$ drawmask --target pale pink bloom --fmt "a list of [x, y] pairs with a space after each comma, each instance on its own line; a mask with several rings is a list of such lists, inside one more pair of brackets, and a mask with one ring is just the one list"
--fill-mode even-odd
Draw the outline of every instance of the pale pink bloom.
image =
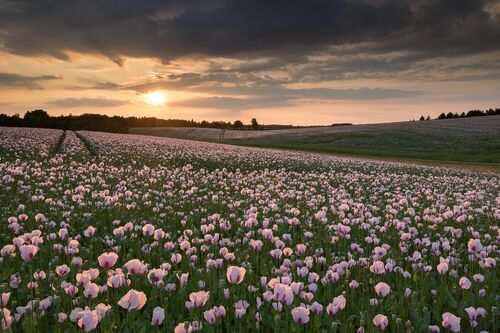
[[151, 224], [147, 224], [142, 227], [143, 234], [146, 236], [150, 236], [154, 234], [155, 227]]
[[116, 253], [112, 252], [108, 252], [101, 254], [98, 258], [99, 265], [102, 267], [107, 268], [113, 267], [116, 263], [118, 258], [118, 256]]
[[154, 270], [150, 270], [148, 274], [148, 279], [150, 282], [151, 283], [155, 285], [159, 285], [163, 283], [163, 278], [165, 277], [166, 273], [167, 272], [162, 269], [152, 269]]
[[147, 300], [146, 294], [143, 292], [137, 291], [133, 289], [132, 289], [118, 301], [118, 305], [130, 311], [131, 310], [140, 310], [145, 304]]
[[465, 312], [468, 314], [470, 322], [472, 327], [476, 327], [478, 324], [476, 320], [479, 317], [485, 317], [487, 313], [485, 309], [481, 307], [476, 308], [470, 307], [469, 307], [465, 309]]
[[481, 274], [474, 274], [473, 277], [474, 281], [479, 282], [477, 283], [482, 283], [484, 280], [484, 276]]
[[106, 314], [112, 308], [111, 305], [106, 305], [102, 303], [98, 303], [100, 304], [96, 305], [95, 309], [97, 312], [99, 319], [101, 320]]
[[274, 285], [273, 292], [274, 300], [280, 302], [282, 302], [288, 305], [292, 304], [294, 297], [293, 291], [291, 287], [287, 285], [279, 283], [275, 283]]
[[459, 281], [459, 286], [463, 289], [470, 289], [470, 288], [472, 284], [470, 280], [466, 277], [461, 277]]
[[58, 323], [63, 323], [65, 322], [67, 318], [67, 314], [63, 312], [59, 312], [61, 313], [58, 313]]
[[323, 305], [317, 302], [315, 302], [310, 306], [310, 310], [314, 313], [317, 314], [321, 314], [323, 311]]
[[294, 321], [300, 324], [306, 324], [309, 320], [309, 316], [310, 310], [305, 307], [301, 306], [297, 307], [295, 307], [295, 308], [291, 310], [292, 318], [293, 316]]
[[3, 330], [10, 328], [12, 326], [13, 320], [14, 319], [11, 314], [10, 310], [6, 308], [2, 308], [1, 310], [3, 314], [3, 317], [1, 321], [0, 322], [0, 328]]
[[329, 315], [334, 315], [345, 308], [346, 304], [346, 300], [344, 296], [342, 295], [339, 296], [334, 298], [332, 302], [327, 306], [326, 311]]
[[63, 288], [66, 294], [71, 297], [75, 296], [78, 292], [78, 287], [77, 287], [74, 285], [70, 284], [64, 287]]
[[385, 266], [383, 262], [381, 261], [375, 261], [370, 267], [370, 272], [372, 272], [374, 274], [384, 274], [385, 272]]
[[225, 307], [224, 306], [220, 306], [218, 307], [214, 307], [215, 314], [217, 318], [221, 318], [225, 317], [226, 313]]
[[91, 277], [91, 279], [96, 279], [99, 275], [100, 273], [98, 269], [94, 268], [90, 268], [89, 270], [83, 271], [83, 273], [88, 273]]
[[85, 288], [83, 293], [86, 298], [90, 298], [92, 299], [97, 297], [99, 293], [99, 287], [97, 284], [93, 283], [89, 283]]
[[388, 320], [387, 316], [381, 314], [377, 314], [373, 319], [372, 321], [375, 326], [380, 329], [383, 330], [388, 326]]
[[358, 288], [359, 287], [359, 283], [355, 280], [352, 280], [349, 284], [349, 288], [354, 289]]
[[132, 259], [125, 263], [124, 267], [126, 267], [128, 271], [128, 274], [136, 275], [139, 274], [143, 274], [146, 270], [146, 268], [144, 264], [138, 259]]
[[178, 253], [172, 253], [171, 256], [171, 261], [174, 265], [179, 263], [182, 259], [182, 255]]
[[76, 274], [76, 278], [75, 276], [78, 285], [81, 286], [85, 287], [88, 283], [89, 284], [92, 279], [92, 276], [87, 272], [84, 272]]
[[86, 310], [83, 310], [77, 323], [79, 327], [83, 329], [86, 333], [96, 328], [98, 323], [99, 323], [99, 318], [97, 314], [97, 311], [88, 309], [84, 309]]
[[228, 281], [233, 284], [238, 284], [242, 282], [244, 278], [246, 273], [246, 269], [242, 267], [233, 266], [229, 266], [227, 270], [226, 276]]
[[0, 302], [0, 306], [6, 306], [10, 298], [11, 294], [10, 292], [3, 292], [1, 295]]
[[82, 258], [78, 257], [73, 257], [71, 263], [72, 265], [77, 266], [81, 266], [83, 262]]
[[6, 256], [10, 256], [14, 253], [15, 249], [15, 245], [11, 244], [7, 244], [9, 245], [5, 245], [0, 251], [0, 254], [5, 257]]
[[71, 270], [68, 266], [64, 264], [65, 265], [58, 266], [56, 267], [55, 272], [58, 276], [64, 276], [68, 274]]
[[460, 323], [461, 319], [458, 317], [452, 314], [452, 313], [447, 312], [442, 315], [442, 326], [448, 330], [452, 332], [459, 332], [460, 330]]
[[378, 296], [383, 297], [390, 293], [391, 289], [389, 285], [383, 282], [379, 282], [374, 288]]
[[209, 298], [209, 292], [203, 291], [199, 291], [197, 292], [191, 292], [189, 296], [190, 302], [186, 302], [192, 304], [189, 304], [196, 308], [204, 306], [207, 302]]
[[449, 268], [448, 262], [444, 261], [439, 264], [438, 264], [436, 268], [439, 274], [444, 275], [442, 274], [446, 274]]
[[428, 327], [428, 331], [431, 333], [440, 333], [440, 328], [438, 326], [434, 325], [429, 325]]
[[192, 325], [188, 322], [184, 322], [179, 324], [174, 328], [174, 333], [191, 333], [193, 329]]
[[158, 307], [158, 306], [153, 309], [153, 313], [151, 323], [153, 325], [161, 325], [164, 320], [165, 316], [165, 311], [162, 307]]
[[128, 286], [130, 283], [130, 281], [122, 271], [121, 269], [117, 269], [114, 274], [109, 276], [107, 281], [107, 285], [112, 288], [120, 288]]
[[49, 296], [43, 299], [39, 302], [39, 309], [41, 310], [45, 310], [49, 308], [52, 304], [52, 300], [53, 300], [52, 296]]
[[468, 251], [471, 253], [480, 252], [483, 248], [483, 247], [479, 239], [470, 239], [468, 242]]
[[204, 315], [205, 320], [211, 325], [215, 324], [216, 322], [216, 315], [214, 309], [209, 309], [211, 310], [204, 311], [203, 315]]
[[179, 276], [180, 275], [177, 275], [180, 283], [180, 287], [182, 288], [188, 281], [189, 275], [189, 273], [184, 273]]
[[84, 232], [84, 236], [86, 237], [90, 237], [94, 235], [96, 231], [96, 228], [92, 226], [89, 226]]
[[38, 247], [37, 247], [33, 245], [23, 245], [18, 249], [20, 250], [22, 259], [26, 262], [31, 262], [38, 251], [39, 250]]
[[487, 257], [480, 261], [479, 263], [481, 267], [491, 268], [496, 266], [496, 260], [493, 258]]
[[277, 259], [281, 258], [282, 254], [282, 250], [278, 249], [274, 249], [270, 251], [271, 256], [276, 259]]

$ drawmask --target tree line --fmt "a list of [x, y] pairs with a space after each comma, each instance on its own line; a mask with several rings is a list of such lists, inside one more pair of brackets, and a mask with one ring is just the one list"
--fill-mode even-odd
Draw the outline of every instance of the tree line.
[[[442, 113], [435, 119], [450, 119], [455, 118], [474, 117], [481, 116], [496, 115], [500, 115], [500, 108], [491, 108], [487, 110], [479, 110], [477, 109], [468, 111], [467, 113], [463, 112], [461, 114], [449, 112], [448, 114]], [[431, 120], [430, 116], [424, 117], [423, 115], [419, 118], [420, 121]]]
[[46, 111], [39, 109], [26, 112], [22, 118], [18, 113], [11, 116], [4, 114], [0, 114], [0, 126], [52, 128], [67, 130], [83, 130], [100, 131], [120, 133], [127, 133], [129, 128], [138, 127], [193, 127], [248, 130], [264, 130], [269, 129], [292, 128], [292, 125], [260, 125], [254, 117], [248, 125], [239, 120], [233, 122], [215, 121], [210, 122], [206, 121], [200, 121], [176, 119], [160, 119], [153, 117], [133, 117], [111, 116], [96, 114], [50, 116]]

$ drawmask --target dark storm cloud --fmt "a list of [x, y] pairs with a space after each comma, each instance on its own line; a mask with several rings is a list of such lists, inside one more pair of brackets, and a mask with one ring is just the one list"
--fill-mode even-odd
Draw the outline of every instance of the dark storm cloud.
[[[498, 63], [493, 64], [490, 54], [500, 54], [500, 0], [290, 0], [286, 1], [260, 0], [169, 1], [147, 0], [98, 1], [94, 0], [61, 1], [49, 0], [2, 0], [0, 4], [0, 48], [9, 52], [28, 56], [47, 55], [67, 60], [69, 51], [102, 55], [121, 65], [125, 57], [151, 57], [167, 62], [180, 57], [209, 60], [210, 67], [204, 73], [158, 74], [153, 81], [125, 86], [112, 81], [65, 88], [76, 90], [99, 89], [108, 90], [125, 89], [144, 92], [160, 89], [177, 90], [211, 94], [219, 97], [193, 99], [179, 103], [228, 109], [291, 105], [301, 99], [338, 100], [342, 99], [367, 100], [414, 97], [422, 92], [374, 88], [350, 89], [290, 89], [291, 83], [318, 83], [335, 80], [380, 79], [391, 80], [491, 80], [500, 76]], [[27, 81], [25, 86], [37, 87], [37, 83]], [[68, 105], [78, 104], [76, 100], [69, 100]], [[466, 63], [465, 57], [474, 57]]]
[[67, 60], [66, 50], [101, 54], [120, 64], [123, 56], [143, 56], [160, 58], [165, 61], [181, 56], [196, 55], [239, 57], [251, 57], [255, 54], [277, 56], [303, 54], [326, 49], [330, 46], [368, 42], [374, 42], [364, 50], [370, 52], [385, 52], [389, 49], [400, 50], [420, 50], [434, 56], [445, 54], [458, 54], [498, 49], [499, 17], [488, 12], [488, 0], [406, 0], [308, 0], [273, 1], [269, 0], [169, 1], [104, 1], [82, 0], [76, 1], [28, 0], [14, 1], [4, 0], [0, 6], [0, 38], [3, 48], [11, 52], [28, 55], [46, 54]]
[[9, 73], [0, 73], [0, 88], [14, 88], [37, 89], [43, 89], [43, 83], [46, 81], [61, 79], [59, 77], [51, 75], [33, 76], [26, 76], [17, 74]]
[[130, 104], [126, 101], [118, 100], [114, 99], [100, 98], [67, 98], [65, 99], [61, 99], [52, 101], [46, 104], [53, 106], [66, 108], [79, 107], [111, 107], [120, 106]]

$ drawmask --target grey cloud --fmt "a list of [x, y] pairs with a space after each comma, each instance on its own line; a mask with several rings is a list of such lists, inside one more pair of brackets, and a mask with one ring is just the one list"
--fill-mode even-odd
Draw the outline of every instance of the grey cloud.
[[101, 98], [67, 98], [51, 101], [46, 104], [53, 106], [66, 108], [83, 107], [112, 107], [125, 105], [130, 103], [122, 100], [113, 99]]
[[194, 98], [170, 103], [173, 106], [177, 106], [203, 108], [208, 108], [231, 109], [231, 110], [289, 106], [296, 104], [299, 100], [310, 99], [327, 101], [344, 100], [354, 100], [358, 101], [390, 99], [398, 98], [413, 97], [421, 94], [416, 91], [409, 91], [393, 89], [384, 89], [380, 88], [340, 89], [317, 88], [309, 89], [291, 89], [283, 88], [275, 88], [268, 94], [257, 95], [245, 98], [223, 96]]
[[118, 5], [113, 1], [81, 0], [77, 1], [22, 0], [5, 2], [0, 8], [0, 29], [3, 48], [11, 52], [28, 55], [46, 54], [67, 60], [66, 50], [101, 54], [121, 65], [123, 56], [143, 56], [159, 58], [165, 61], [188, 55], [224, 56], [252, 59], [256, 54], [281, 57], [291, 55], [299, 57], [315, 51], [326, 50], [333, 45], [349, 45], [364, 42], [374, 42], [367, 52], [385, 52], [390, 49], [405, 50], [417, 50], [437, 56], [445, 54], [459, 54], [500, 49], [497, 41], [500, 28], [499, 17], [488, 12], [487, 5], [498, 0], [429, 0], [423, 1], [401, 0], [290, 0], [285, 2], [269, 0], [166, 1], [152, 0], [141, 1], [123, 0]]
[[61, 78], [56, 76], [51, 75], [33, 76], [27, 76], [18, 74], [8, 73], [0, 73], [0, 87], [9, 88], [14, 88], [37, 89], [43, 89], [43, 83], [46, 81], [57, 80]]

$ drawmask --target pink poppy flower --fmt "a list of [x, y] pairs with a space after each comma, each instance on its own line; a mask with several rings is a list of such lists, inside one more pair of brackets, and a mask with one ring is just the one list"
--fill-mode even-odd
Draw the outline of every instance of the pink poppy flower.
[[459, 285], [462, 289], [466, 289], [466, 290], [470, 289], [470, 288], [472, 284], [470, 280], [466, 277], [461, 277], [459, 281]]
[[384, 297], [390, 293], [391, 289], [389, 285], [383, 282], [379, 282], [374, 288], [378, 296], [383, 297]]
[[377, 314], [373, 319], [372, 321], [375, 326], [381, 330], [385, 330], [385, 329], [388, 325], [388, 320], [387, 316], [381, 314]]
[[146, 268], [144, 264], [138, 259], [134, 259], [130, 260], [123, 266], [127, 268], [129, 274], [135, 275], [144, 273], [146, 270]]
[[480, 252], [483, 248], [483, 247], [479, 239], [470, 239], [468, 242], [468, 251], [471, 253]]
[[174, 329], [174, 333], [191, 333], [193, 330], [193, 326], [188, 322], [182, 322], [184, 323], [179, 323]]
[[116, 253], [112, 252], [108, 252], [101, 254], [98, 258], [99, 265], [104, 268], [109, 268], [113, 267], [116, 263], [118, 258], [118, 256]]
[[229, 266], [227, 270], [226, 276], [228, 281], [233, 284], [238, 284], [242, 282], [244, 278], [246, 273], [246, 269], [242, 267], [233, 266]]
[[38, 247], [37, 247], [33, 245], [23, 245], [18, 249], [20, 250], [22, 259], [26, 262], [31, 262], [38, 251], [39, 250]]
[[442, 315], [442, 326], [448, 330], [452, 332], [459, 332], [460, 330], [460, 323], [461, 319], [458, 317], [452, 314], [452, 313], [447, 312]]
[[11, 314], [10, 310], [6, 308], [2, 308], [0, 311], [2, 311], [3, 315], [3, 317], [1, 321], [0, 322], [0, 328], [3, 330], [5, 330], [11, 327], [14, 319], [12, 315]]
[[300, 324], [306, 324], [309, 320], [309, 316], [310, 310], [303, 306], [293, 308], [291, 312], [294, 321]]
[[375, 261], [370, 267], [370, 272], [372, 272], [374, 274], [384, 274], [385, 272], [385, 266], [383, 262], [381, 261]]
[[346, 300], [344, 296], [342, 295], [339, 296], [334, 298], [332, 302], [332, 303], [329, 304], [326, 309], [327, 314], [332, 315], [334, 315], [345, 308], [346, 304]]
[[84, 330], [86, 332], [88, 332], [96, 328], [99, 322], [99, 318], [97, 313], [98, 312], [94, 310], [92, 311], [87, 309], [83, 311], [82, 312], [80, 319], [78, 319], [78, 326]]
[[164, 320], [165, 316], [165, 310], [162, 308], [157, 306], [153, 309], [153, 313], [151, 323], [153, 325], [161, 325]]
[[99, 287], [97, 284], [93, 283], [89, 283], [85, 288], [83, 293], [86, 298], [88, 298], [92, 299], [97, 297], [99, 293]]
[[209, 298], [209, 292], [203, 291], [199, 291], [197, 292], [191, 292], [189, 296], [190, 302], [186, 302], [191, 304], [189, 304], [189, 305], [196, 308], [201, 307], [203, 307], [207, 302]]
[[133, 289], [132, 289], [118, 301], [118, 305], [119, 305], [123, 308], [129, 310], [127, 311], [134, 310], [140, 310], [145, 304], [147, 300], [146, 294], [144, 292], [140, 292]]
[[10, 292], [3, 292], [1, 295], [0, 302], [0, 306], [6, 306], [10, 298], [11, 294]]
[[442, 274], [446, 274], [449, 268], [448, 262], [444, 261], [439, 264], [438, 264], [436, 268], [439, 274], [444, 275]]

